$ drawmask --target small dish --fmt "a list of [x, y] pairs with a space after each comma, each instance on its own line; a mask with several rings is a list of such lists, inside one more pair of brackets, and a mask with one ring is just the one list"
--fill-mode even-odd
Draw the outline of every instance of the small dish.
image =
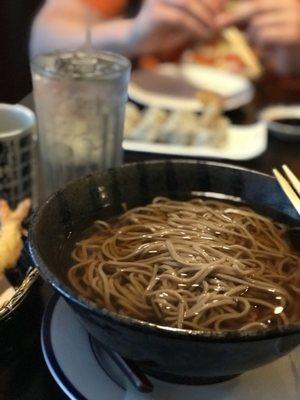
[[268, 123], [268, 129], [271, 134], [283, 140], [289, 140], [300, 141], [300, 105], [278, 105], [276, 106], [272, 106], [265, 109], [260, 113], [260, 119]]

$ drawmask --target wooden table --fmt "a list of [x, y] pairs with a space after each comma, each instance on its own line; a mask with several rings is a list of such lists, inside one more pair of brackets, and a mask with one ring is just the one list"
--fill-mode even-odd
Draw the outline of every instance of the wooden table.
[[[10, 364], [4, 367], [0, 365], [0, 400], [66, 400], [66, 398], [62, 393], [53, 380], [45, 365], [41, 351], [39, 341], [40, 324], [32, 327], [32, 337], [23, 339], [31, 341], [30, 349], [27, 354], [22, 354], [17, 360], [13, 360]], [[273, 167], [286, 163], [300, 176], [300, 142], [285, 142], [269, 136], [269, 143], [267, 151], [259, 157], [250, 161], [244, 162], [234, 163], [242, 166], [259, 170], [270, 174]], [[300, 101], [299, 92], [291, 91], [287, 91], [285, 87], [281, 87], [275, 82], [266, 81], [258, 83], [256, 97], [251, 103], [242, 109], [228, 114], [234, 122], [246, 123], [253, 122], [259, 110], [273, 102], [293, 102], [296, 100]], [[127, 152], [125, 155], [125, 162], [169, 158], [165, 156], [141, 153], [131, 153]], [[32, 96], [28, 95], [21, 103], [32, 108]], [[48, 292], [45, 297], [49, 297], [52, 292], [45, 284], [42, 292]]]

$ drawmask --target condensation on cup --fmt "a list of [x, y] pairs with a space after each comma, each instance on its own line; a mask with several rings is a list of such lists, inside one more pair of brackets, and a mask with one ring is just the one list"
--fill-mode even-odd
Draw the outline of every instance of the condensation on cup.
[[75, 51], [71, 52], [58, 52], [40, 55], [31, 61], [35, 103], [38, 121], [39, 156], [40, 170], [40, 199], [44, 198], [70, 181], [88, 174], [104, 170], [120, 165], [122, 161], [122, 142], [125, 106], [127, 99], [127, 90], [130, 71], [130, 62], [124, 57], [116, 54], [105, 52], [88, 52]]

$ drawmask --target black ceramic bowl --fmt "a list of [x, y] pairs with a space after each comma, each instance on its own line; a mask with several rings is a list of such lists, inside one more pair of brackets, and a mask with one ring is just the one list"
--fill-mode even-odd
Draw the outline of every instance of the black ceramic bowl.
[[213, 382], [220, 381], [267, 363], [287, 353], [300, 343], [300, 324], [256, 332], [232, 332], [222, 333], [193, 331], [164, 327], [122, 316], [98, 307], [77, 295], [67, 282], [67, 268], [68, 260], [61, 256], [61, 252], [74, 228], [81, 224], [88, 225], [96, 218], [106, 218], [122, 213], [122, 203], [126, 202], [129, 208], [148, 203], [156, 196], [165, 196], [182, 199], [192, 196], [219, 194], [231, 199], [240, 198], [249, 204], [279, 215], [288, 223], [299, 223], [296, 213], [274, 179], [264, 174], [229, 165], [210, 162], [184, 161], [159, 161], [124, 165], [123, 167], [83, 178], [70, 184], [56, 193], [43, 204], [33, 218], [29, 238], [31, 255], [41, 274], [67, 301], [75, 311], [90, 334], [106, 346], [127, 358], [136, 361], [144, 371], [167, 380], [191, 382], [195, 379], [200, 382]]

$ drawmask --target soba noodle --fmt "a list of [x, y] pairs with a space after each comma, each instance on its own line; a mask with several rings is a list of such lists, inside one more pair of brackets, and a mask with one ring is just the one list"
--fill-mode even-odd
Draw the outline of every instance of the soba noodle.
[[72, 253], [75, 264], [69, 270], [68, 277], [73, 287], [83, 296], [110, 310], [139, 319], [179, 328], [202, 330], [251, 330], [286, 324], [297, 320], [300, 295], [299, 258], [285, 239], [286, 227], [245, 207], [238, 207], [217, 201], [197, 199], [186, 201], [175, 201], [165, 198], [155, 198], [150, 205], [129, 210], [112, 222], [96, 221], [93, 232], [89, 237], [77, 243]]

